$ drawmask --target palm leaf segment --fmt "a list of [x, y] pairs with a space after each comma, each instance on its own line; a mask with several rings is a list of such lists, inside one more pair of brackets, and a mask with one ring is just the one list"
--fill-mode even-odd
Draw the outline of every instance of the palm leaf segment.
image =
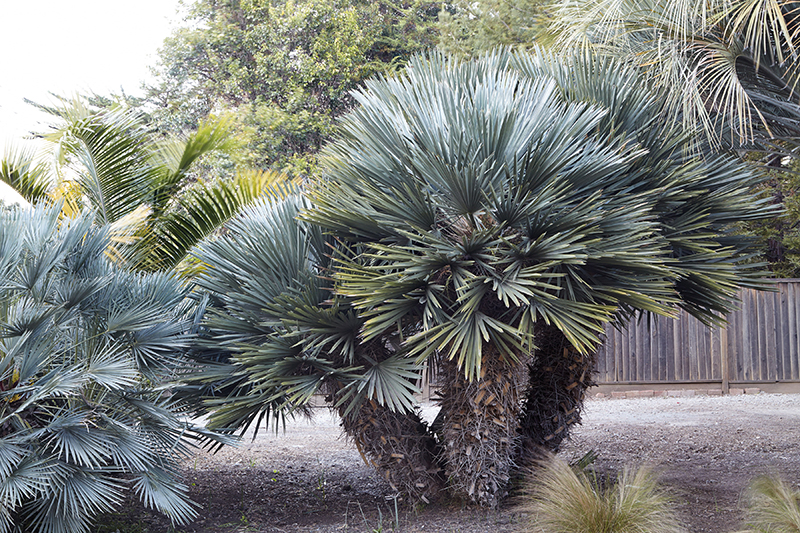
[[112, 256], [137, 268], [152, 271], [173, 268], [182, 261], [190, 248], [215, 231], [241, 209], [263, 193], [267, 187], [283, 181], [283, 176], [270, 172], [247, 171], [219, 179], [197, 182], [191, 170], [204, 155], [217, 150], [225, 150], [232, 128], [227, 121], [202, 123], [196, 132], [182, 139], [156, 140], [146, 129], [141, 115], [133, 110], [116, 109], [93, 110], [78, 99], [47, 110], [62, 120], [62, 127], [45, 137], [51, 141], [57, 163], [55, 176], [47, 173], [45, 167], [34, 163], [31, 154], [13, 154], [0, 164], [0, 178], [15, 189], [31, 203], [59, 203], [67, 216], [77, 215], [84, 208], [92, 208], [101, 224], [114, 224], [114, 246], [109, 250]]
[[589, 56], [577, 56], [564, 63], [538, 51], [534, 55], [497, 53], [465, 63], [440, 55], [415, 59], [402, 77], [371, 80], [356, 97], [361, 106], [344, 121], [340, 140], [327, 149], [327, 174], [310, 193], [316, 207], [305, 216], [352, 245], [338, 257], [336, 292], [349, 298], [365, 322], [362, 331], [363, 340], [377, 339], [391, 329], [401, 332], [404, 353], [420, 361], [437, 352], [455, 359], [470, 379], [480, 374], [483, 344], [490, 341], [511, 358], [530, 349], [535, 324], [540, 321], [557, 326], [576, 348], [586, 351], [597, 344], [603, 323], [639, 310], [670, 315], [678, 303], [707, 321], [733, 306], [735, 287], [748, 268], [741, 264], [750, 245], [727, 231], [730, 222], [768, 214], [747, 191], [758, 179], [744, 167], [727, 158], [689, 159], [683, 154], [692, 137], [676, 129], [662, 129], [663, 99], [652, 91], [652, 85], [618, 63]]
[[389, 345], [398, 345], [395, 332], [374, 342], [362, 343], [357, 337], [364, 323], [346, 299], [334, 297], [329, 269], [334, 244], [317, 226], [298, 220], [298, 213], [312, 206], [303, 196], [296, 192], [283, 199], [262, 199], [227, 225], [224, 237], [203, 244], [195, 253], [203, 268], [197, 279], [198, 293], [207, 295], [207, 306], [201, 332], [208, 342], [194, 354], [199, 365], [198, 373], [187, 379], [180, 393], [188, 397], [204, 399], [204, 409], [211, 410], [210, 427], [233, 430], [286, 414], [307, 404], [315, 393], [325, 392], [336, 405], [353, 408], [366, 398], [373, 398], [394, 409], [411, 408], [419, 371], [414, 361], [400, 356]]
[[552, 32], [560, 49], [571, 49], [577, 46], [599, 50], [621, 56], [651, 72], [661, 86], [671, 91], [667, 94], [685, 125], [701, 125], [711, 143], [746, 145], [755, 141], [786, 137], [799, 137], [800, 102], [797, 93], [798, 69], [798, 28], [800, 3], [783, 0], [714, 0], [710, 1], [682, 0], [649, 0], [597, 1], [572, 0], [554, 5]]

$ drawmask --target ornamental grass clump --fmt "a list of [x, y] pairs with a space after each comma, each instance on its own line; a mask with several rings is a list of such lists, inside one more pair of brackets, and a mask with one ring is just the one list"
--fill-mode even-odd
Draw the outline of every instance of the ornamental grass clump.
[[625, 468], [615, 483], [602, 484], [594, 474], [576, 471], [566, 463], [553, 457], [542, 462], [524, 491], [524, 500], [518, 508], [529, 517], [524, 531], [543, 533], [677, 533], [685, 531], [672, 508], [669, 496], [658, 484], [656, 477], [650, 469], [643, 467], [637, 469]]
[[764, 476], [758, 478], [751, 483], [749, 492], [748, 521], [749, 531], [758, 532], [781, 533], [800, 533], [800, 491], [791, 488], [788, 484], [778, 477], [772, 476]]

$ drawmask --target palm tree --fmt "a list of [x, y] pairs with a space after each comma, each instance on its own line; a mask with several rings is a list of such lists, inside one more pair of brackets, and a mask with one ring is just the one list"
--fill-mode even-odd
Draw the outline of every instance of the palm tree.
[[680, 119], [688, 126], [700, 125], [715, 145], [750, 147], [754, 142], [792, 141], [789, 146], [796, 148], [800, 130], [800, 100], [797, 93], [799, 48], [798, 33], [800, 3], [786, 0], [714, 0], [710, 1], [682, 0], [651, 0], [595, 1], [554, 2], [551, 32], [556, 35], [556, 48], [569, 50], [577, 46], [614, 54], [648, 70], [661, 86], [667, 89]]
[[[326, 150], [323, 174], [308, 195], [261, 203], [234, 220], [223, 236], [195, 252], [205, 267], [197, 282], [207, 299], [203, 349], [194, 354], [200, 369], [180, 392], [202, 398], [215, 428], [239, 428], [302, 408], [317, 391], [343, 416], [343, 427], [365, 456], [402, 492], [428, 500], [446, 483], [451, 494], [489, 506], [498, 504], [516, 470], [541, 445], [555, 448], [579, 417], [584, 388], [591, 382], [592, 353], [607, 322], [625, 320], [638, 311], [673, 315], [678, 305], [709, 322], [734, 306], [739, 283], [755, 284], [759, 266], [747, 263], [752, 243], [729, 230], [733, 222], [770, 216], [773, 211], [750, 192], [760, 177], [736, 160], [720, 156], [688, 157], [692, 133], [662, 124], [664, 97], [652, 90], [652, 82], [612, 60], [580, 55], [564, 61], [538, 51], [532, 54], [499, 52], [466, 62], [442, 55], [416, 58], [401, 76], [371, 80], [355, 97], [361, 106], [344, 120], [339, 139]], [[420, 418], [413, 395], [424, 372], [435, 373], [441, 393], [439, 417], [429, 425]]]
[[[361, 106], [343, 122], [340, 139], [327, 150], [325, 175], [310, 192], [314, 207], [306, 216], [345, 243], [335, 266], [336, 289], [366, 319], [359, 336], [366, 343], [397, 330], [400, 340], [398, 355], [439, 371], [441, 413], [432, 428], [442, 446], [441, 461], [452, 492], [485, 505], [497, 505], [516, 464], [527, 458], [518, 452], [538, 444], [556, 446], [568, 424], [578, 419], [583, 388], [590, 383], [592, 355], [605, 322], [628, 319], [636, 310], [670, 315], [678, 305], [708, 322], [734, 307], [737, 284], [751, 282], [758, 265], [747, 264], [753, 243], [731, 231], [731, 225], [744, 219], [767, 217], [771, 211], [749, 191], [761, 179], [737, 161], [724, 157], [693, 158], [686, 156], [692, 133], [662, 123], [664, 97], [653, 90], [653, 83], [614, 61], [578, 55], [565, 62], [539, 52], [532, 55], [495, 53], [467, 63], [441, 56], [415, 60], [402, 77], [371, 80], [356, 97]], [[552, 432], [541, 423], [557, 423]]]
[[192, 171], [202, 156], [225, 148], [231, 133], [230, 124], [225, 121], [203, 123], [193, 134], [182, 138], [159, 140], [146, 130], [141, 113], [116, 107], [93, 109], [80, 98], [63, 102], [60, 107], [44, 108], [63, 121], [57, 130], [45, 136], [53, 148], [55, 168], [36, 161], [34, 154], [23, 151], [11, 152], [0, 164], [0, 179], [13, 188], [32, 204], [60, 204], [65, 216], [76, 216], [85, 208], [93, 209], [99, 224], [113, 224], [116, 237], [111, 253], [134, 268], [152, 271], [173, 268], [184, 259], [189, 248], [220, 227], [240, 209], [257, 198], [268, 184], [282, 180], [281, 176], [269, 172], [247, 171], [219, 179], [198, 181]]
[[176, 474], [178, 463], [195, 444], [216, 436], [183, 420], [184, 404], [171, 397], [163, 386], [187, 365], [183, 355], [191, 340], [193, 304], [187, 299], [188, 288], [165, 274], [135, 274], [116, 267], [102, 253], [109, 243], [108, 230], [94, 224], [91, 215], [72, 220], [60, 217], [58, 209], [10, 209], [0, 213], [0, 473], [0, 532], [87, 532], [98, 514], [115, 511], [124, 503], [124, 493], [131, 489], [145, 505], [169, 515], [175, 523], [186, 523], [197, 514]]

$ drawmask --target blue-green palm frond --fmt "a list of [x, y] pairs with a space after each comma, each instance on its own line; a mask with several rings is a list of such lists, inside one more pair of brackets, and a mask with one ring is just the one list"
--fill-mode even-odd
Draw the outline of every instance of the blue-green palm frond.
[[[114, 510], [123, 502], [127, 476], [142, 476], [174, 466], [195, 445], [221, 437], [195, 427], [181, 419], [186, 407], [177, 399], [168, 399], [162, 386], [185, 366], [192, 307], [185, 303], [188, 288], [179, 281], [164, 275], [142, 275], [118, 270], [102, 252], [108, 246], [108, 231], [93, 225], [90, 214], [78, 220], [61, 219], [58, 209], [33, 209], [25, 213], [1, 213], [0, 227], [17, 237], [17, 246], [2, 246], [3, 252], [15, 254], [0, 272], [0, 465], [3, 506], [0, 530], [87, 532], [97, 514]], [[147, 497], [164, 500], [158, 507], [183, 522], [189, 519], [187, 490], [170, 474]]]

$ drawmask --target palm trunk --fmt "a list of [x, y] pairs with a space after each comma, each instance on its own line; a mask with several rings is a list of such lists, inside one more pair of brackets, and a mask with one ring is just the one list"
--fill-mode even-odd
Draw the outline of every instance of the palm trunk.
[[443, 362], [440, 369], [441, 397], [441, 410], [433, 429], [441, 431], [441, 440], [444, 445], [442, 461], [449, 484], [449, 490], [455, 496], [489, 507], [496, 507], [506, 494], [514, 465], [518, 440], [518, 425], [521, 402], [521, 389], [525, 379], [526, 361], [513, 362], [504, 357], [494, 345], [486, 343], [483, 348], [483, 357], [480, 378], [471, 382], [466, 379], [463, 371], [452, 361]]
[[407, 497], [428, 503], [438, 497], [444, 485], [441, 470], [436, 464], [437, 450], [437, 443], [430, 433], [428, 426], [419, 416], [419, 412], [407, 413], [394, 412], [371, 399], [361, 405], [357, 411], [344, 415], [345, 407], [339, 408], [343, 429], [354, 442], [365, 463], [373, 465], [396, 491]]
[[529, 369], [529, 382], [519, 429], [521, 440], [517, 464], [524, 466], [542, 457], [543, 450], [558, 451], [560, 445], [569, 435], [571, 427], [580, 422], [586, 390], [593, 385], [594, 353], [582, 354], [576, 350], [559, 329], [554, 326], [543, 325], [537, 329], [536, 340], [537, 349]]

